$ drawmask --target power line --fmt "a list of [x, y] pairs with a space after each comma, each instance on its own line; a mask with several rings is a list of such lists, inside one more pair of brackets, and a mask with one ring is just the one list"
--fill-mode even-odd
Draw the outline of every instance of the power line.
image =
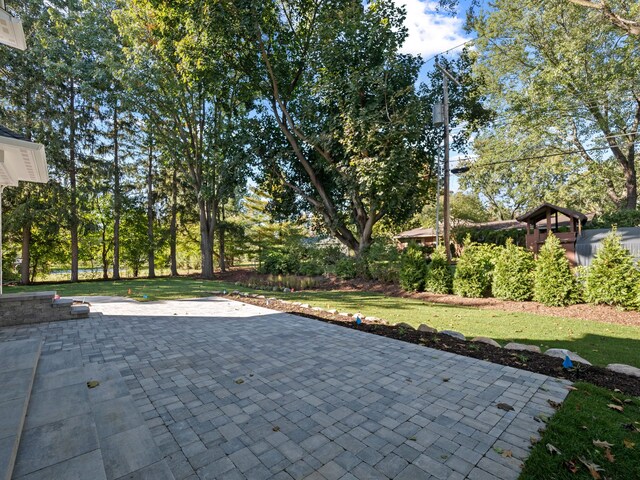
[[478, 38], [474, 38], [466, 41], [462, 43], [449, 48], [449, 49], [443, 51], [435, 54], [425, 60], [424, 59], [424, 64], [426, 64], [430, 62], [437, 57], [443, 55], [445, 55], [456, 49], [466, 45], [475, 41]]
[[[578, 149], [567, 151], [559, 152], [551, 154], [545, 154], [534, 156], [516, 158], [478, 164], [473, 165], [473, 167], [480, 167], [524, 161], [532, 160], [555, 157], [563, 155], [567, 155], [571, 154], [603, 150], [609, 149], [611, 147], [594, 147], [586, 149]], [[462, 158], [456, 161], [459, 162], [468, 160], [472, 160], [471, 156], [470, 157]], [[634, 142], [635, 145], [639, 145], [640, 142]]]

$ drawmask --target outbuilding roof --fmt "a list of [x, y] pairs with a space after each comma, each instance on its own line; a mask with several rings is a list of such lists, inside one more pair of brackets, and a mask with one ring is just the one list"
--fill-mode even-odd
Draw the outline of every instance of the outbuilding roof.
[[564, 215], [569, 218], [574, 218], [579, 220], [583, 225], [589, 218], [583, 213], [571, 209], [560, 207], [546, 202], [517, 218], [518, 221], [528, 223], [535, 223], [546, 218], [548, 210], [556, 211]]

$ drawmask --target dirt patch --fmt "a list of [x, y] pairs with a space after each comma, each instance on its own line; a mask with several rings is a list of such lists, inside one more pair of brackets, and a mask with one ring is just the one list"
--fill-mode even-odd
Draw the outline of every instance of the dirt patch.
[[562, 367], [563, 360], [532, 352], [517, 352], [506, 350], [481, 343], [462, 341], [446, 335], [426, 333], [407, 328], [403, 328], [364, 320], [358, 326], [353, 318], [319, 310], [315, 310], [275, 299], [258, 298], [242, 295], [232, 295], [232, 297], [240, 301], [333, 324], [428, 347], [488, 361], [494, 363], [513, 367], [573, 381], [583, 381], [612, 390], [618, 390], [629, 395], [640, 396], [640, 379], [596, 366], [589, 366], [575, 363], [576, 367], [568, 370]]
[[[567, 307], [549, 307], [537, 302], [522, 302], [506, 301], [493, 298], [466, 298], [455, 295], [443, 295], [427, 293], [408, 293], [404, 291], [397, 285], [357, 280], [344, 281], [336, 278], [320, 277], [314, 289], [319, 290], [360, 291], [381, 293], [388, 296], [410, 298], [421, 300], [425, 302], [445, 305], [464, 306], [473, 308], [538, 314], [564, 318], [572, 318], [588, 320], [606, 323], [640, 327], [640, 311], [627, 311], [614, 307], [603, 305], [578, 304]], [[218, 279], [230, 282], [240, 282], [244, 284], [257, 281], [265, 277], [248, 270], [236, 270], [227, 273], [218, 275]]]

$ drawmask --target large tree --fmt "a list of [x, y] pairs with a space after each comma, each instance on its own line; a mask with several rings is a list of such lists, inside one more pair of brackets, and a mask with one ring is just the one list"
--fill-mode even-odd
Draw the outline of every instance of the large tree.
[[[508, 139], [505, 151], [491, 150], [494, 156], [502, 155], [503, 160], [514, 160], [510, 169], [531, 168], [539, 159], [516, 161], [543, 154], [556, 155], [556, 162], [569, 164], [579, 157], [579, 166], [570, 173], [579, 173], [596, 176], [606, 193], [621, 208], [636, 209], [638, 201], [636, 166], [636, 151], [640, 122], [640, 42], [609, 23], [595, 20], [591, 11], [567, 2], [541, 2], [529, 0], [515, 4], [506, 0], [498, 0], [489, 8], [478, 12], [471, 24], [478, 34], [477, 47], [479, 56], [476, 66], [476, 73], [483, 81], [492, 106], [498, 113], [494, 131], [485, 131], [484, 142], [490, 137]], [[599, 173], [609, 173], [612, 159], [619, 172], [617, 180]]]
[[220, 206], [236, 191], [235, 186], [243, 185], [248, 169], [247, 156], [243, 153], [242, 126], [250, 106], [251, 90], [247, 75], [230, 68], [224, 57], [233, 47], [221, 32], [225, 21], [220, 11], [216, 14], [215, 5], [189, 2], [153, 2], [146, 0], [134, 0], [115, 13], [116, 22], [127, 43], [126, 52], [132, 67], [127, 71], [128, 83], [140, 99], [139, 108], [148, 116], [155, 131], [155, 142], [167, 151], [176, 160], [176, 165], [194, 193], [199, 214], [202, 274], [206, 279], [213, 276], [213, 253], [214, 237], [220, 216]]
[[426, 197], [431, 158], [425, 153], [424, 132], [426, 106], [414, 87], [422, 63], [419, 58], [398, 53], [406, 35], [403, 9], [396, 8], [392, 1], [363, 2], [352, 0], [326, 2], [319, 0], [302, 0], [283, 2], [273, 0], [257, 5], [253, 2], [224, 2], [225, 6], [240, 33], [238, 42], [249, 55], [258, 55], [260, 62], [255, 70], [266, 104], [263, 112], [263, 143], [255, 150], [263, 165], [263, 178], [273, 198], [280, 198], [291, 212], [295, 203], [315, 215], [332, 235], [353, 251], [364, 252], [371, 243], [374, 224], [386, 217], [402, 222], [421, 207]]

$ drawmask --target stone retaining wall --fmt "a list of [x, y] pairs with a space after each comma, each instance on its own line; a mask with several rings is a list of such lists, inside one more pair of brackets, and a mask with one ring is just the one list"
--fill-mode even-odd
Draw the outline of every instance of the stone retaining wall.
[[55, 300], [55, 291], [40, 292], [0, 295], [0, 327], [57, 321], [67, 320], [87, 317], [89, 313], [82, 309], [79, 313], [74, 313], [72, 306], [73, 301], [70, 299], [63, 299]]

